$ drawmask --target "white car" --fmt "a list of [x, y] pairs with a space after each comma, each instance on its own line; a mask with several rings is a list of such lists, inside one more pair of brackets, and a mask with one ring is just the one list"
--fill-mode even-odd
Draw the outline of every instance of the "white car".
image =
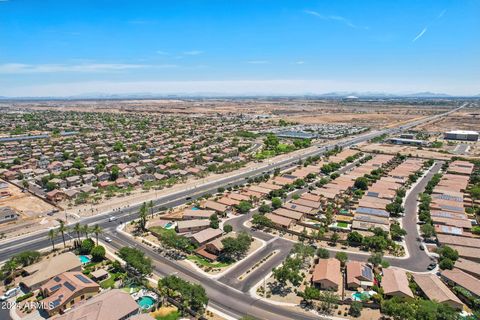
[[108, 243], [112, 242], [112, 239], [108, 237], [105, 237], [105, 241]]
[[9, 299], [15, 296], [20, 292], [20, 288], [18, 287], [7, 290], [4, 294], [5, 295], [0, 296], [0, 301], [4, 301]]
[[113, 216], [110, 216], [109, 218], [109, 222], [113, 222], [113, 221], [117, 220], [117, 217]]

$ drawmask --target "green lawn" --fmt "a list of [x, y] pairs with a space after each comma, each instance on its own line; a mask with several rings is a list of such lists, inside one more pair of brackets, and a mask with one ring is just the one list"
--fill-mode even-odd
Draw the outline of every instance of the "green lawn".
[[118, 280], [121, 276], [123, 274], [119, 273], [111, 273], [109, 278], [105, 280], [100, 283], [101, 288], [105, 289], [113, 287], [114, 284], [116, 280]]
[[156, 320], [176, 320], [180, 318], [180, 313], [177, 311], [175, 311], [165, 316], [158, 316], [157, 315]]
[[344, 222], [337, 222], [337, 226], [342, 228], [346, 228], [348, 227], [348, 223]]
[[225, 267], [230, 265], [229, 263], [215, 262], [211, 262], [205, 259], [195, 255], [191, 255], [186, 258], [189, 260], [196, 262], [205, 267], [218, 268], [220, 268]]

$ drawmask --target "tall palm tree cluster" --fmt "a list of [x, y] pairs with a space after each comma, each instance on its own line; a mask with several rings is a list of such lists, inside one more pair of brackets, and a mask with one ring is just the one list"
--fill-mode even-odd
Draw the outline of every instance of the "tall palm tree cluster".
[[61, 235], [64, 247], [66, 247], [65, 235], [71, 232], [75, 233], [79, 244], [83, 235], [84, 235], [85, 239], [88, 239], [90, 234], [95, 235], [96, 241], [97, 246], [98, 244], [99, 235], [103, 234], [103, 229], [97, 223], [93, 226], [89, 226], [88, 224], [83, 225], [77, 222], [73, 227], [66, 226], [63, 220], [58, 220], [59, 224], [57, 228], [50, 229], [48, 233], [48, 237], [51, 242], [53, 251], [55, 248], [55, 241], [58, 235]]

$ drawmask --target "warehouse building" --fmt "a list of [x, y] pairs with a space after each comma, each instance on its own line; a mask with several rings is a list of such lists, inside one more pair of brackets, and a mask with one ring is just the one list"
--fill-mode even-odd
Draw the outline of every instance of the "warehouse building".
[[444, 135], [444, 139], [449, 140], [453, 140], [472, 141], [477, 141], [479, 137], [479, 133], [475, 131], [455, 130], [454, 131], [450, 131], [445, 133]]

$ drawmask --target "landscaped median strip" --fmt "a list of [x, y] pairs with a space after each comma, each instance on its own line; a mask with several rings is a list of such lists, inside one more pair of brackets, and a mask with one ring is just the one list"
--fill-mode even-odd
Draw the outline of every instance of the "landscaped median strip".
[[238, 280], [242, 281], [246, 278], [255, 270], [263, 265], [276, 255], [279, 252], [275, 250], [271, 252], [267, 255], [267, 256], [263, 258], [252, 267], [238, 277]]

